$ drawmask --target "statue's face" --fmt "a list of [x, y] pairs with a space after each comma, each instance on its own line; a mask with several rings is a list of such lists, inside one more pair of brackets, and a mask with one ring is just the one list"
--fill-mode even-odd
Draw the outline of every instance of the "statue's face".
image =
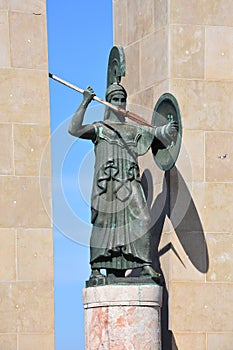
[[126, 95], [125, 97], [124, 93], [118, 92], [114, 94], [113, 94], [109, 102], [114, 105], [117, 106], [122, 107], [120, 108], [126, 109]]
[[[119, 91], [116, 91], [111, 93], [108, 98], [107, 101], [116, 106], [121, 108], [125, 110], [126, 108], [126, 94], [125, 96], [124, 92]], [[105, 118], [110, 120], [114, 122], [125, 122], [125, 116], [118, 112], [113, 110], [109, 109], [109, 111]]]

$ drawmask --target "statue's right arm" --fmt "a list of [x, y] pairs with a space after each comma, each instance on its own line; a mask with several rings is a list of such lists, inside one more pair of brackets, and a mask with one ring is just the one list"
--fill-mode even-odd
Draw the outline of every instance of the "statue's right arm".
[[94, 92], [92, 88], [88, 87], [84, 92], [83, 97], [83, 99], [80, 105], [72, 118], [68, 131], [71, 135], [81, 138], [94, 140], [95, 138], [95, 129], [93, 125], [89, 124], [87, 125], [83, 125], [83, 121], [86, 110], [89, 104], [92, 100], [94, 95]]

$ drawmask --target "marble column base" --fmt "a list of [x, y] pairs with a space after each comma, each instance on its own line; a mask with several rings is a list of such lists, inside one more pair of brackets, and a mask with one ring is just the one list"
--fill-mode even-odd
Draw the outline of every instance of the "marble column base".
[[83, 289], [83, 300], [85, 316], [85, 336], [86, 350], [161, 350], [160, 310], [162, 305], [162, 287], [158, 285], [109, 285], [105, 286], [91, 287]]

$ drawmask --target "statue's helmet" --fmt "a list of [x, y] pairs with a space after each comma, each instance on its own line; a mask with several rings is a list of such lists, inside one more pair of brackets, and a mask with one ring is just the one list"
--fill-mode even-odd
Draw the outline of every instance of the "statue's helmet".
[[105, 97], [108, 102], [111, 100], [112, 96], [116, 94], [117, 93], [123, 93], [126, 99], [127, 97], [127, 93], [123, 86], [119, 84], [115, 83], [114, 83], [110, 85], [109, 85], [106, 91]]

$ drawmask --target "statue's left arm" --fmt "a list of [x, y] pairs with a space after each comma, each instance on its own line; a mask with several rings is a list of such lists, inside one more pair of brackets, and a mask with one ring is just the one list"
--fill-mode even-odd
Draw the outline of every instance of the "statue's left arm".
[[154, 128], [146, 126], [140, 126], [138, 127], [138, 131], [141, 136], [143, 136], [138, 139], [137, 147], [137, 151], [138, 155], [144, 155], [149, 149], [153, 143], [154, 140], [158, 139], [165, 148], [171, 146], [174, 142], [175, 144], [177, 136], [178, 130], [178, 126], [176, 122], [172, 121], [165, 125]]
[[176, 121], [172, 121], [162, 126], [156, 128], [155, 131], [155, 137], [160, 141], [167, 147], [171, 145], [176, 139], [178, 131], [178, 125]]

